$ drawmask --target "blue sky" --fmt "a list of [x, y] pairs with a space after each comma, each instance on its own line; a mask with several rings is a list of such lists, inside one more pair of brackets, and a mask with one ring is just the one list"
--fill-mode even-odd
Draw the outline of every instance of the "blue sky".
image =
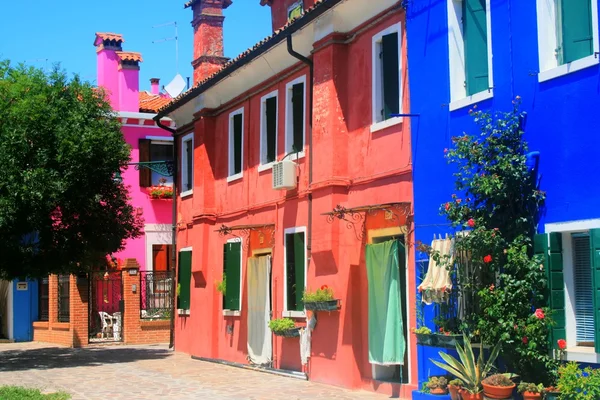
[[[193, 76], [191, 66], [193, 33], [191, 25], [192, 9], [183, 9], [184, 0], [102, 0], [97, 2], [68, 0], [45, 1], [41, 0], [27, 1], [13, 0], [2, 3], [3, 20], [0, 24], [0, 58], [7, 58], [14, 62], [23, 62], [41, 68], [49, 67], [58, 62], [69, 74], [78, 73], [83, 79], [96, 82], [96, 54], [93, 45], [95, 31], [122, 33], [125, 40], [123, 50], [141, 52], [144, 60], [140, 72], [140, 90], [150, 90], [149, 78], [156, 77], [161, 78], [161, 85], [168, 83], [176, 75], [175, 42], [171, 41], [153, 44], [152, 41], [173, 37], [175, 32], [173, 26], [153, 28], [153, 26], [176, 21], [178, 26], [179, 48], [179, 71], [184, 78]], [[232, 6], [225, 10], [224, 42], [225, 56], [234, 57], [271, 33], [270, 10], [268, 6], [260, 6], [260, 0], [234, 0]]]

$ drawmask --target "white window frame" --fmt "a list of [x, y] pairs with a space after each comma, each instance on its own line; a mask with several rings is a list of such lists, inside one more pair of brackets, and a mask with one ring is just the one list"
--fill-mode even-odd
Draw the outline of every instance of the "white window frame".
[[566, 327], [566, 334], [567, 348], [565, 353], [567, 361], [574, 361], [588, 363], [600, 363], [600, 354], [596, 353], [594, 347], [572, 345], [570, 344], [577, 343], [576, 338], [575, 302], [574, 291], [574, 275], [573, 254], [571, 238], [571, 233], [580, 233], [587, 232], [591, 229], [595, 229], [600, 228], [600, 219], [585, 220], [556, 223], [550, 223], [545, 225], [545, 233], [559, 232], [562, 234], [563, 254], [563, 272], [565, 287], [565, 305]]
[[593, 54], [589, 56], [559, 66], [556, 51], [558, 44], [558, 37], [557, 4], [556, 0], [536, 0], [537, 28], [539, 68], [538, 81], [543, 82], [581, 70], [599, 64], [600, 60], [596, 53], [600, 52], [598, 32], [598, 2], [595, 0], [591, 0], [593, 43]]
[[277, 105], [275, 118], [276, 122], [275, 141], [275, 159], [277, 159], [277, 155], [279, 114], [278, 94], [278, 90], [275, 90], [261, 97], [261, 104], [260, 111], [261, 115], [260, 120], [260, 163], [257, 170], [260, 172], [271, 169], [274, 162], [266, 162], [267, 152], [267, 131], [266, 108], [266, 103], [268, 99], [275, 98]]
[[[181, 188], [183, 189], [188, 184], [187, 179], [187, 169], [188, 171], [187, 157], [183, 157], [185, 149], [186, 143], [191, 140], [192, 152], [194, 148], [194, 133], [192, 132], [182, 137], [181, 144], [181, 149], [180, 154], [182, 155], [181, 160]], [[192, 154], [192, 165], [190, 166], [192, 170], [192, 189], [180, 192], [180, 196], [181, 198], [189, 196], [193, 194], [194, 165], [194, 157]]]
[[285, 127], [285, 153], [286, 155], [292, 151], [293, 139], [293, 123], [292, 100], [292, 87], [296, 84], [303, 83], [303, 116], [304, 120], [303, 127], [303, 150], [297, 153], [297, 159], [305, 157], [306, 139], [306, 127], [307, 123], [306, 118], [307, 99], [306, 92], [307, 94], [306, 75], [303, 75], [287, 83], [286, 86]]
[[466, 79], [464, 41], [462, 19], [462, 0], [447, 0], [449, 59], [450, 85], [450, 102], [449, 107], [450, 111], [457, 110], [491, 98], [493, 97], [493, 51], [492, 44], [491, 11], [490, 0], [486, 0], [486, 9], [488, 61], [488, 85], [489, 89], [467, 96], [465, 84]]
[[[234, 111], [229, 114], [229, 122], [228, 147], [228, 173], [227, 182], [232, 182], [239, 179], [243, 178], [244, 166], [244, 106]], [[234, 126], [233, 121], [235, 115], [241, 115], [242, 117], [241, 147], [241, 169], [239, 173], [233, 175], [234, 165]]]
[[292, 227], [284, 230], [283, 247], [284, 247], [283, 256], [284, 279], [283, 290], [283, 306], [282, 317], [297, 318], [306, 318], [306, 310], [302, 311], [291, 310], [287, 310], [287, 256], [286, 235], [290, 234], [299, 233], [304, 233], [305, 242], [304, 251], [305, 256], [304, 275], [304, 290], [306, 290], [308, 277], [307, 274], [308, 261], [307, 258], [307, 247], [306, 238], [307, 240], [306, 231], [307, 231], [306, 227]]
[[[190, 309], [177, 309], [178, 315], [190, 316], [191, 302], [191, 297], [192, 291], [190, 287]], [[194, 247], [190, 246], [188, 247], [182, 248], [177, 251], [178, 256], [180, 252], [193, 252], [193, 248]], [[176, 272], [177, 270], [177, 278], [179, 278], [179, 269], [178, 265], [179, 261], [179, 257], [177, 260]], [[192, 265], [190, 268], [192, 271], [193, 263], [193, 254], [192, 256]], [[191, 286], [191, 281], [190, 284]]]
[[399, 81], [399, 112], [403, 113], [402, 95], [403, 93], [402, 88], [403, 84], [402, 77], [402, 30], [401, 23], [392, 25], [376, 34], [372, 38], [372, 123], [370, 127], [370, 132], [374, 132], [402, 123], [403, 117], [393, 117], [387, 120], [382, 120], [380, 112], [383, 106], [383, 96], [382, 89], [383, 81], [381, 61], [380, 56], [383, 35], [384, 36], [394, 33], [398, 33]]
[[[240, 292], [239, 301], [239, 309], [237, 310], [223, 309], [223, 316], [240, 316], [242, 308], [243, 280], [244, 282], [243, 275], [243, 254], [244, 253], [240, 252], [240, 281], [239, 294]], [[242, 240], [239, 236], [234, 238], [228, 239], [226, 243], [242, 243]]]

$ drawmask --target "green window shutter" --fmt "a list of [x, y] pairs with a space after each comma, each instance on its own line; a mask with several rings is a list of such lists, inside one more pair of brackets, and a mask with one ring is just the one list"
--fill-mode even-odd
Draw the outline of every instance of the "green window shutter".
[[179, 251], [179, 267], [178, 282], [180, 285], [180, 292], [178, 300], [178, 309], [190, 310], [191, 272], [192, 254], [191, 251]]
[[[548, 280], [547, 297], [548, 305], [552, 312], [552, 318], [556, 324], [552, 327], [550, 338], [552, 348], [557, 348], [557, 339], [566, 339], [565, 289], [564, 282], [562, 246], [562, 234], [558, 232], [548, 234], [536, 234], [534, 238], [534, 254], [543, 256], [543, 261]], [[550, 243], [548, 245], [548, 238]]]
[[560, 0], [560, 28], [562, 31], [562, 51], [558, 54], [561, 54], [561, 64], [568, 63], [588, 56], [593, 53], [593, 41], [591, 0]]
[[234, 130], [233, 135], [234, 147], [233, 145], [234, 168], [233, 174], [239, 174], [242, 170], [242, 125], [243, 119], [242, 114], [237, 114], [233, 116], [233, 128]]
[[465, 68], [466, 86], [467, 96], [490, 89], [489, 88], [488, 53], [487, 40], [486, 0], [463, 0], [463, 31], [465, 58]]
[[267, 149], [266, 160], [267, 162], [271, 162], [275, 161], [276, 151], [276, 139], [277, 125], [276, 127], [277, 119], [277, 97], [271, 97], [266, 100], [266, 151]]
[[304, 311], [304, 305], [302, 299], [305, 288], [305, 238], [304, 233], [286, 234], [286, 289], [287, 305], [286, 309], [289, 311]]
[[398, 114], [400, 111], [400, 104], [399, 61], [399, 43], [398, 32], [382, 36], [382, 51], [381, 56], [383, 68], [383, 111], [383, 120], [391, 119], [391, 114]]
[[595, 338], [594, 342], [595, 346], [595, 352], [600, 353], [600, 274], [600, 229], [591, 229], [590, 234], [591, 260], [592, 270], [592, 280], [594, 292], [593, 298], [593, 302], [595, 313], [594, 317], [595, 329]]
[[226, 279], [225, 309], [232, 310], [240, 310], [240, 287], [241, 273], [240, 269], [241, 261], [241, 242], [235, 242], [233, 243], [226, 243], [224, 246], [224, 259]]
[[304, 311], [303, 296], [305, 288], [305, 238], [304, 233], [297, 233], [293, 235], [294, 237], [295, 278], [296, 292], [295, 290], [296, 302], [296, 311]]
[[304, 129], [304, 91], [304, 83], [300, 83], [292, 86], [292, 101], [293, 123], [293, 149], [298, 152], [304, 151], [304, 137], [303, 133]]

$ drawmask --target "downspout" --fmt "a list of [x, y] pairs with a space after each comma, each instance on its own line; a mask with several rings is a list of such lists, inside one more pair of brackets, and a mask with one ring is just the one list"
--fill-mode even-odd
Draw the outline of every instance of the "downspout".
[[309, 93], [310, 105], [308, 108], [308, 117], [309, 121], [308, 126], [308, 143], [309, 147], [308, 152], [308, 173], [309, 177], [308, 186], [309, 190], [308, 197], [307, 251], [307, 260], [309, 265], [312, 257], [312, 216], [313, 212], [312, 207], [312, 193], [310, 189], [313, 181], [313, 134], [312, 130], [313, 124], [313, 100], [314, 84], [313, 80], [314, 76], [314, 65], [313, 61], [297, 52], [293, 49], [292, 38], [291, 34], [286, 37], [287, 43], [287, 47], [288, 53], [305, 64], [309, 66]]
[[172, 294], [171, 298], [172, 300], [170, 322], [170, 341], [169, 348], [174, 348], [174, 343], [175, 339], [174, 334], [174, 329], [177, 298], [176, 293], [176, 256], [177, 253], [176, 248], [177, 210], [177, 197], [178, 155], [178, 148], [176, 140], [176, 130], [162, 124], [160, 115], [157, 115], [154, 119], [157, 125], [162, 129], [171, 133], [174, 138], [173, 153], [173, 162], [172, 166], [173, 184], [172, 207], [172, 244], [171, 265], [174, 270], [171, 292]]

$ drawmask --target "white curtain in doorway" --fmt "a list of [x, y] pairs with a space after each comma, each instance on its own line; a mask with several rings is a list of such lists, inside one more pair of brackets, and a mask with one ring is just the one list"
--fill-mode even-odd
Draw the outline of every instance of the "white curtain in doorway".
[[248, 359], [252, 364], [259, 365], [270, 365], [272, 354], [272, 339], [271, 332], [268, 326], [270, 318], [270, 282], [271, 256], [252, 257], [248, 258], [247, 279], [248, 311]]

